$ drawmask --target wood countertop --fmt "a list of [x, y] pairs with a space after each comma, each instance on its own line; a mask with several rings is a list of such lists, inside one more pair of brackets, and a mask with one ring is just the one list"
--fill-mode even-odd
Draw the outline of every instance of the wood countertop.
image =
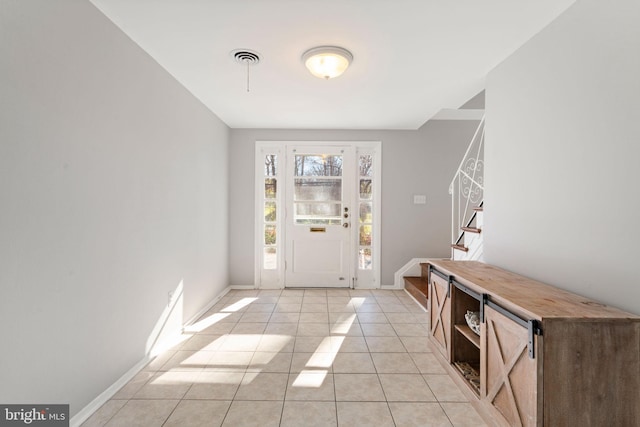
[[441, 272], [451, 276], [460, 283], [479, 293], [489, 294], [492, 301], [508, 309], [518, 312], [530, 318], [540, 320], [560, 319], [564, 318], [589, 320], [596, 318], [600, 321], [607, 319], [612, 321], [619, 320], [635, 320], [640, 322], [640, 316], [635, 315], [570, 292], [516, 274], [491, 265], [475, 261], [430, 260], [426, 262]]

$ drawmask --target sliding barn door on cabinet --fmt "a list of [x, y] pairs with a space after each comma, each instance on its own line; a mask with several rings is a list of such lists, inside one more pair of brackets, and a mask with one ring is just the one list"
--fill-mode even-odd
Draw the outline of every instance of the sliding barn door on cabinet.
[[451, 310], [450, 283], [448, 278], [443, 277], [435, 270], [431, 270], [429, 275], [430, 279], [430, 296], [429, 300], [430, 330], [432, 341], [448, 362], [450, 361], [451, 341]]
[[[538, 363], [539, 359], [534, 353], [530, 355], [529, 330], [490, 307], [485, 306], [485, 326], [482, 330], [481, 375], [481, 397], [492, 411], [495, 418], [503, 421], [505, 425], [526, 427], [542, 425], [540, 415], [542, 410], [536, 406], [541, 405], [542, 400], [538, 398]], [[534, 347], [537, 351], [541, 350], [542, 340], [540, 336], [534, 336]]]

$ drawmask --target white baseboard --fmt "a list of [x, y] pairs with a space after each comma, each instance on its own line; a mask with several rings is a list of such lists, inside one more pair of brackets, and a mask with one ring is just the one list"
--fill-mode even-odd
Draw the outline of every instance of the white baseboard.
[[210, 302], [188, 320], [184, 323], [183, 328], [194, 323], [208, 311], [228, 293], [233, 287], [228, 286], [217, 296], [213, 298]]
[[130, 369], [115, 382], [81, 410], [73, 417], [70, 420], [70, 427], [78, 427], [84, 422], [126, 384], [146, 366], [153, 358], [147, 355]]
[[394, 274], [394, 289], [404, 289], [404, 276], [420, 276], [421, 272], [420, 264], [434, 258], [414, 258], [408, 262], [402, 267]]
[[[87, 405], [78, 412], [75, 416], [70, 419], [70, 427], [78, 427], [84, 422], [121, 389], [126, 384], [146, 366], [155, 356], [147, 354], [130, 369], [110, 386]], [[184, 323], [183, 328], [195, 322], [232, 289], [232, 287], [226, 287], [220, 294], [215, 297], [197, 313]], [[174, 342], [180, 339], [180, 335], [167, 338], [167, 342]]]

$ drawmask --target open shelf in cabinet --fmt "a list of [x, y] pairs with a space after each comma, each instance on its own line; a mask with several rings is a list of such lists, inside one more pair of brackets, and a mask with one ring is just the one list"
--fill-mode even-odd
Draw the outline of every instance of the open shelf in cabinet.
[[465, 382], [476, 395], [480, 396], [480, 379], [481, 375], [480, 358], [480, 338], [468, 325], [465, 318], [465, 314], [470, 311], [479, 313], [479, 317], [483, 310], [483, 299], [481, 295], [476, 294], [461, 284], [453, 280], [452, 293], [452, 312], [453, 328], [452, 363]]
[[469, 326], [465, 325], [456, 324], [455, 327], [456, 330], [465, 337], [473, 344], [479, 349], [480, 347], [480, 338]]
[[480, 363], [472, 364], [468, 362], [454, 362], [453, 365], [465, 381], [479, 397], [480, 391]]

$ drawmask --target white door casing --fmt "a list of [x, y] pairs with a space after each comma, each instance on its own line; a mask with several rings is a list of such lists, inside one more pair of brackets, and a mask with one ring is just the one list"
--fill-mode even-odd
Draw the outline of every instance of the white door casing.
[[255, 283], [258, 288], [310, 287], [335, 287], [378, 288], [380, 271], [380, 142], [285, 142], [257, 141], [255, 161], [255, 198], [256, 202], [255, 227]]

